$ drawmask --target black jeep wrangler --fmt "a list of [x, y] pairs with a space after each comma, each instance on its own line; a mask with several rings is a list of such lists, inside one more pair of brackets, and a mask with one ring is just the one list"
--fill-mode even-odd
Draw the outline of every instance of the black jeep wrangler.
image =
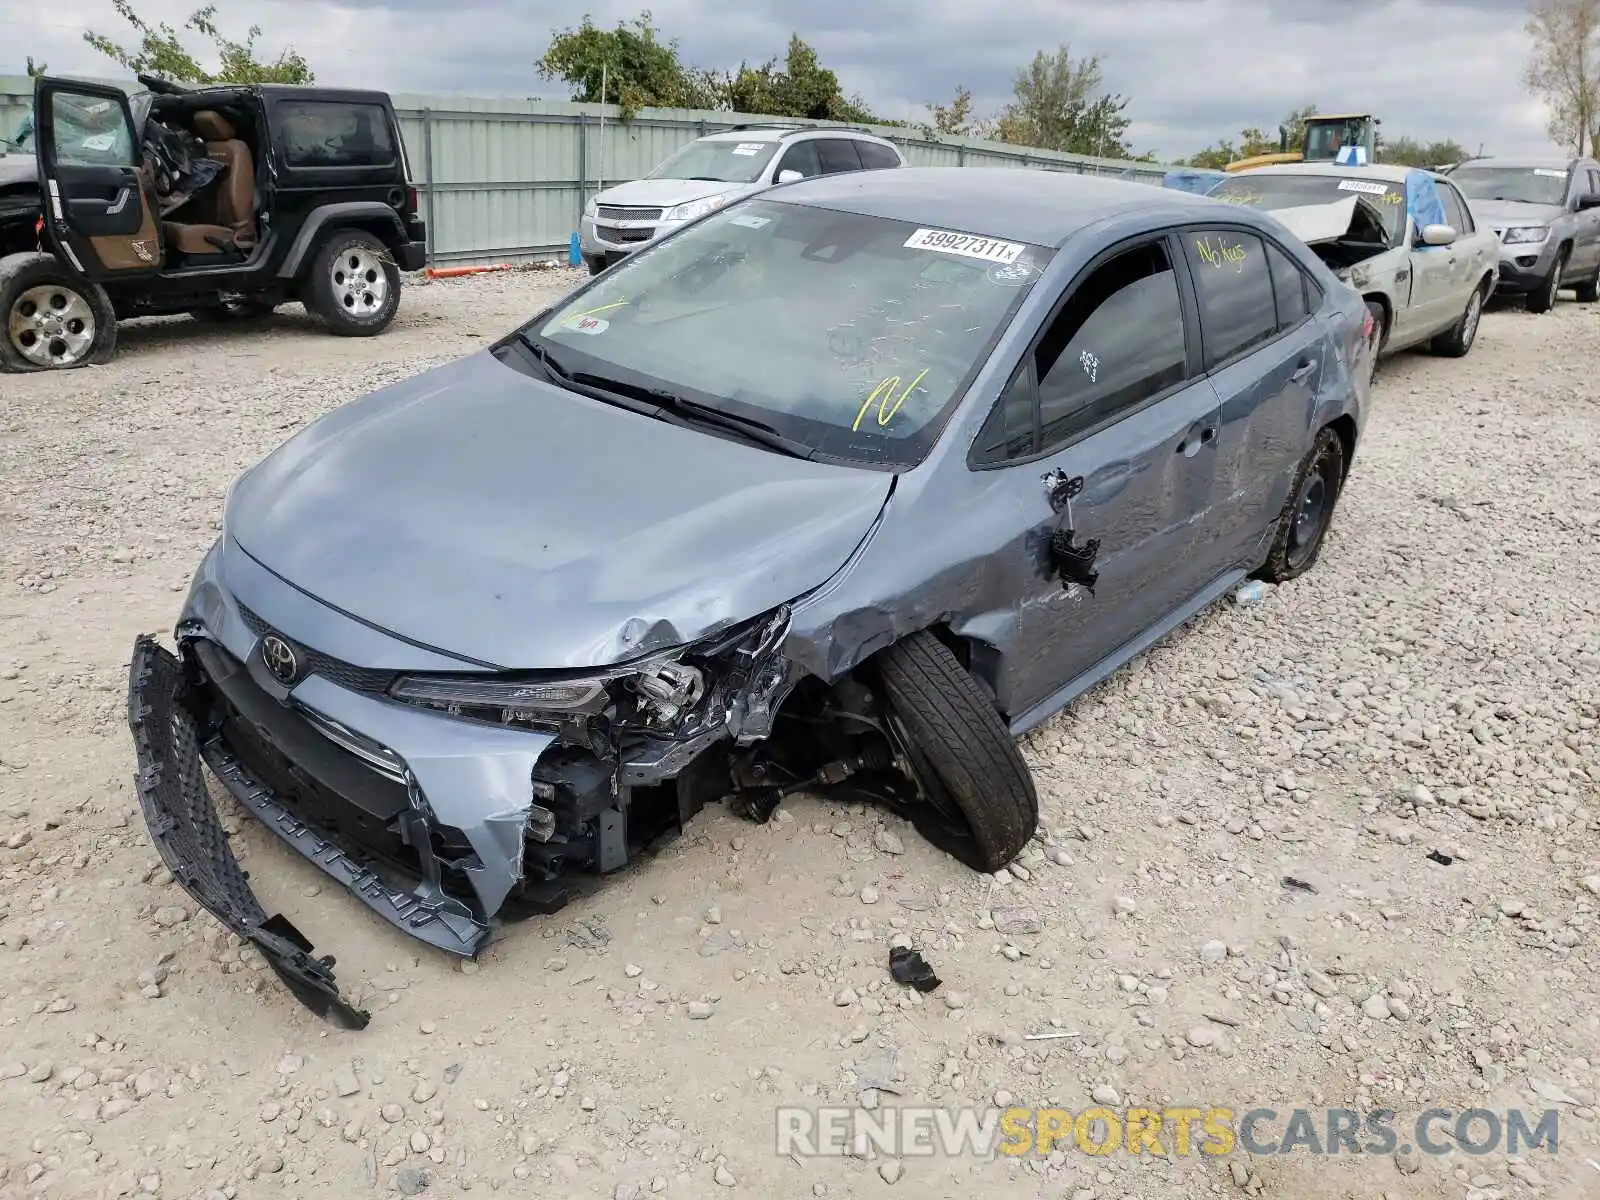
[[32, 124], [0, 157], [0, 371], [48, 370], [105, 362], [113, 355], [119, 319], [189, 312], [201, 320], [229, 320], [261, 315], [288, 301], [299, 300], [339, 336], [369, 336], [385, 330], [397, 312], [402, 272], [419, 270], [425, 262], [425, 236], [397, 119], [387, 93], [284, 85], [216, 86], [195, 89], [142, 75], [140, 92], [49, 76], [36, 81]]

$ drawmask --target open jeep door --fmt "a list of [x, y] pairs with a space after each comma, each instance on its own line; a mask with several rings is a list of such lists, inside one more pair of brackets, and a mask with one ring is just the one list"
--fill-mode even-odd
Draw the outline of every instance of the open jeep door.
[[140, 175], [140, 144], [127, 95], [118, 88], [56, 77], [40, 77], [35, 83], [34, 138], [48, 243], [62, 261], [93, 282], [158, 273], [162, 258], [156, 211]]

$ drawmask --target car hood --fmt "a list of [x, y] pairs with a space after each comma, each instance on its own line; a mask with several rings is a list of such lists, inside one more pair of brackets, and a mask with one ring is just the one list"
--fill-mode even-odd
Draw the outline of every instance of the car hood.
[[745, 183], [661, 178], [657, 179], [642, 179], [618, 185], [598, 194], [595, 198], [599, 204], [638, 207], [669, 207], [708, 196], [742, 193], [752, 185]]
[[842, 566], [872, 527], [893, 484], [889, 473], [796, 459], [704, 431], [656, 420], [561, 389], [506, 367], [486, 350], [358, 399], [314, 422], [241, 477], [230, 495], [224, 522], [229, 536], [262, 565], [316, 599], [395, 635], [489, 667], [592, 668], [694, 640], [779, 605], [823, 583]]
[[23, 182], [37, 182], [37, 163], [33, 154], [22, 152], [11, 152], [0, 156], [0, 188]]
[[1354, 195], [1343, 200], [1270, 210], [1270, 215], [1284, 225], [1298, 238], [1309, 245], [1345, 239], [1367, 242], [1380, 246], [1387, 245], [1387, 236], [1383, 228], [1382, 219], [1368, 203]]
[[1563, 206], [1526, 203], [1510, 201], [1491, 201], [1475, 200], [1469, 202], [1472, 212], [1478, 219], [1499, 229], [1521, 225], [1537, 226], [1549, 224], [1565, 216], [1567, 211]]

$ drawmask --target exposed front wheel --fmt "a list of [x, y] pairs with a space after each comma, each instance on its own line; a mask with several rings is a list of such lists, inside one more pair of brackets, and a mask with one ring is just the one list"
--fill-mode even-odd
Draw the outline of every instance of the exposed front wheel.
[[991, 699], [945, 645], [929, 631], [921, 631], [888, 648], [879, 657], [879, 675], [889, 722], [909, 758], [926, 801], [911, 812], [915, 825], [928, 840], [977, 871], [991, 872], [1013, 860], [1034, 834], [1038, 821], [1038, 802], [1031, 771]]
[[1469, 298], [1462, 316], [1453, 327], [1433, 340], [1432, 349], [1439, 354], [1451, 357], [1463, 357], [1471, 350], [1480, 323], [1485, 289], [1481, 284]]
[[1549, 274], [1529, 295], [1526, 302], [1527, 310], [1531, 313], [1544, 313], [1554, 308], [1557, 302], [1562, 272], [1565, 266], [1569, 252], [1565, 249], [1560, 250]]
[[1289, 497], [1278, 519], [1269, 557], [1257, 576], [1275, 584], [1285, 582], [1305, 573], [1317, 562], [1342, 486], [1345, 467], [1344, 445], [1331, 427], [1324, 427], [1319, 432], [1310, 450], [1298, 469]]
[[320, 247], [311, 266], [306, 298], [308, 307], [328, 325], [332, 333], [342, 336], [374, 336], [388, 327], [397, 312], [401, 287], [400, 271], [388, 249], [373, 235], [357, 230], [336, 231]]
[[0, 369], [19, 372], [65, 369], [108, 361], [115, 350], [117, 321], [111, 301], [100, 286], [71, 276], [52, 254], [24, 253], [0, 258]]

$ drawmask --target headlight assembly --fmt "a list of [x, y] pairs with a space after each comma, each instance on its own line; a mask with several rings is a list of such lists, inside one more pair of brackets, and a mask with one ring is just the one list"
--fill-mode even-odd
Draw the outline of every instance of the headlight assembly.
[[594, 218], [598, 213], [598, 203], [596, 199], [592, 198], [586, 202], [582, 213], [587, 217]]
[[667, 210], [662, 220], [673, 221], [688, 221], [696, 219], [722, 206], [727, 198], [723, 195], [715, 195], [683, 203]]
[[1506, 229], [1503, 240], [1507, 244], [1536, 244], [1544, 242], [1549, 237], [1549, 230], [1545, 227], [1515, 227]]

